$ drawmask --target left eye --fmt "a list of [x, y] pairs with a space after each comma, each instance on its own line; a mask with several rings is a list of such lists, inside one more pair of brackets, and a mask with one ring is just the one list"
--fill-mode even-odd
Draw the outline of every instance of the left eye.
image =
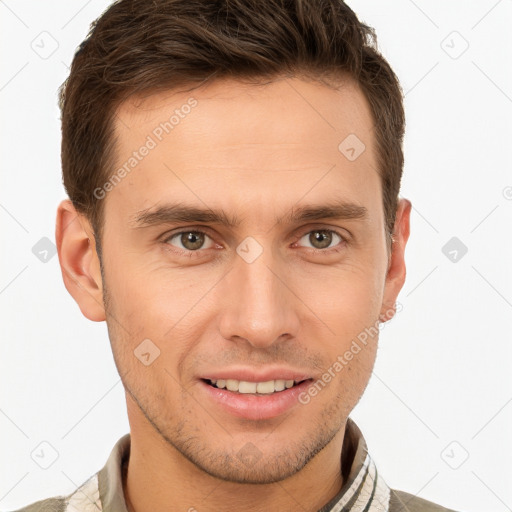
[[345, 240], [343, 237], [334, 231], [330, 230], [314, 230], [307, 233], [300, 238], [299, 242], [305, 239], [306, 243], [310, 243], [313, 249], [320, 249], [318, 250], [333, 248], [334, 247], [329, 247], [333, 241], [339, 240], [337, 245]]
[[[177, 233], [167, 239], [166, 242], [174, 245], [171, 241], [176, 238], [181, 245], [176, 245], [180, 249], [190, 251], [196, 251], [200, 249], [206, 249], [210, 248], [213, 244], [213, 242], [209, 236], [205, 233], [200, 231], [187, 231], [183, 232]], [[206, 239], [210, 239], [210, 245], [204, 248], [204, 245]]]

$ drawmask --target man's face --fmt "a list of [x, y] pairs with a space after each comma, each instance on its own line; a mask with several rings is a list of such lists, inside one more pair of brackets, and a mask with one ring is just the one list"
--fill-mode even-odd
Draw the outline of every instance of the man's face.
[[[344, 355], [361, 332], [378, 325], [379, 315], [391, 308], [399, 291], [385, 280], [388, 263], [382, 199], [371, 113], [362, 93], [349, 81], [338, 91], [295, 78], [257, 87], [225, 80], [188, 92], [157, 93], [136, 104], [130, 99], [117, 111], [116, 132], [118, 138], [116, 170], [128, 162], [126, 175], [105, 195], [105, 227], [102, 239], [106, 317], [115, 361], [126, 388], [130, 421], [148, 436], [161, 437], [207, 473], [232, 481], [276, 482], [301, 470], [312, 457], [342, 433], [347, 417], [362, 395], [371, 374], [376, 352], [377, 336], [371, 337], [349, 361]], [[250, 382], [309, 379], [299, 387], [255, 395], [214, 388], [207, 380], [230, 379]], [[223, 213], [234, 225], [210, 219], [173, 220], [168, 215], [177, 205]], [[343, 202], [358, 206], [360, 215], [333, 217], [297, 217], [306, 208], [332, 207]], [[330, 369], [331, 379], [312, 393], [307, 390]], [[348, 147], [337, 148], [352, 133]]]

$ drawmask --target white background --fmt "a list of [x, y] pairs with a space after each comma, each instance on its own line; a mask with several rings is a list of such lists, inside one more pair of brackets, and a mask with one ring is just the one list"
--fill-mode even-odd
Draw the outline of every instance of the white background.
[[[461, 511], [512, 511], [512, 384], [511, 380], [512, 260], [512, 159], [510, 150], [512, 137], [512, 1], [352, 0], [350, 4], [362, 20], [376, 28], [381, 49], [402, 81], [407, 116], [406, 163], [401, 196], [412, 200], [411, 235], [406, 254], [409, 277], [399, 298], [404, 310], [383, 329], [375, 370], [364, 397], [352, 414], [367, 439], [369, 450], [387, 484]], [[69, 493], [103, 466], [116, 440], [129, 430], [123, 388], [113, 362], [105, 324], [87, 321], [63, 286], [57, 255], [42, 263], [31, 250], [43, 236], [53, 240], [56, 206], [65, 196], [60, 177], [60, 129], [56, 90], [66, 77], [73, 53], [88, 31], [88, 25], [109, 5], [106, 0], [26, 2], [2, 0], [0, 4], [0, 35], [3, 51], [0, 75], [1, 135], [0, 219], [2, 238], [0, 286], [1, 333], [0, 376], [0, 510], [10, 510], [49, 496]], [[44, 471], [30, 456], [43, 440], [59, 452], [56, 462]], [[468, 247], [468, 253], [454, 263], [441, 250], [454, 235]], [[58, 44], [54, 54], [40, 56], [35, 50], [48, 52]]]

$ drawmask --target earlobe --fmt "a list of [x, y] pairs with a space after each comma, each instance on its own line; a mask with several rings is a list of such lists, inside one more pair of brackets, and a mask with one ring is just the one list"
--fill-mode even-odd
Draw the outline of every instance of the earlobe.
[[405, 251], [410, 232], [410, 216], [412, 204], [408, 199], [401, 198], [398, 205], [395, 222], [390, 260], [388, 267], [385, 283], [383, 302], [380, 314], [380, 318], [382, 322], [388, 321], [395, 315], [396, 309], [395, 304], [399, 293], [403, 286], [406, 276]]
[[77, 212], [70, 200], [64, 200], [58, 205], [55, 236], [63, 280], [67, 290], [75, 300], [84, 316], [93, 321], [105, 321], [105, 314], [103, 300], [103, 290], [101, 272], [92, 229], [87, 219]]

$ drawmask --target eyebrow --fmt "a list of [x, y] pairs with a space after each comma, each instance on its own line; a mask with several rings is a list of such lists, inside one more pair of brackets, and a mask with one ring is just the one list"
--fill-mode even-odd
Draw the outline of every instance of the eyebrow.
[[[135, 229], [164, 224], [169, 224], [178, 222], [216, 224], [232, 228], [238, 227], [242, 220], [235, 215], [230, 217], [223, 209], [216, 210], [205, 208], [201, 208], [181, 203], [162, 205], [156, 208], [149, 208], [136, 212], [131, 226]], [[336, 220], [366, 220], [368, 216], [368, 211], [366, 207], [343, 200], [339, 200], [319, 205], [308, 205], [297, 207], [292, 207], [289, 213], [280, 218], [275, 219], [276, 224], [287, 222], [291, 224], [297, 224], [301, 222], [329, 219]]]

